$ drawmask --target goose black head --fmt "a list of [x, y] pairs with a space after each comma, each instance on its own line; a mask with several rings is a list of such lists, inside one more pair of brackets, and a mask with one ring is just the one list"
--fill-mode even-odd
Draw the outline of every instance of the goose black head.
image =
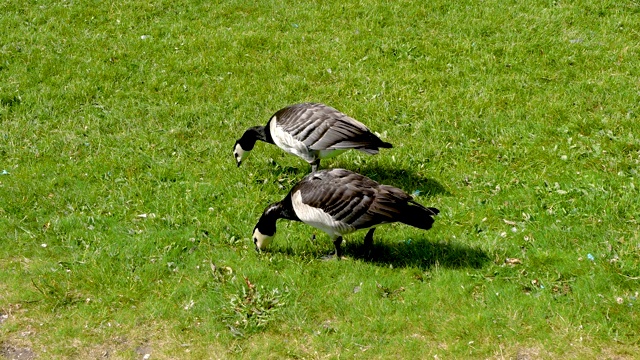
[[250, 150], [244, 150], [241, 143], [239, 139], [234, 146], [234, 156], [237, 163], [238, 168], [239, 167], [244, 159], [248, 156]]
[[249, 128], [245, 131], [241, 138], [237, 140], [234, 146], [234, 155], [238, 168], [244, 159], [248, 156], [250, 151], [254, 148], [256, 141], [260, 140], [263, 141], [268, 141], [266, 136], [265, 127], [261, 126], [257, 126]]
[[276, 222], [281, 216], [281, 206], [279, 202], [268, 206], [265, 210], [254, 228], [252, 237], [257, 251], [266, 249], [274, 238], [276, 233]]

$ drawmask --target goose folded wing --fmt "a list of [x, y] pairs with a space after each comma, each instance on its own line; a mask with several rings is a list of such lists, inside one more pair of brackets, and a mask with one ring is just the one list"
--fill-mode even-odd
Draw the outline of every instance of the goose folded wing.
[[336, 150], [356, 148], [376, 147], [381, 142], [365, 125], [335, 109], [321, 104], [302, 104], [283, 109], [276, 114], [278, 125], [297, 140], [303, 142], [310, 150]]
[[375, 196], [373, 188], [362, 188], [349, 184], [341, 186], [336, 186], [335, 182], [329, 182], [325, 181], [317, 184], [301, 192], [302, 198], [302, 202], [310, 206], [320, 209], [327, 214], [334, 220], [342, 223], [346, 225], [358, 227], [353, 225], [362, 221], [362, 217], [366, 217], [369, 209], [373, 202]]
[[331, 150], [338, 150], [358, 148], [377, 148], [381, 141], [364, 125], [351, 118], [344, 116], [344, 117], [325, 122], [325, 124], [330, 124], [330, 126], [325, 125], [322, 130], [315, 133], [308, 138], [314, 142], [305, 143], [313, 150], [320, 150], [324, 149]]
[[399, 221], [403, 216], [402, 212], [407, 211], [407, 202], [411, 200], [411, 197], [399, 189], [382, 185], [375, 192], [374, 198], [369, 207], [367, 213], [360, 218], [358, 222], [354, 224], [360, 228], [365, 228], [381, 224]]

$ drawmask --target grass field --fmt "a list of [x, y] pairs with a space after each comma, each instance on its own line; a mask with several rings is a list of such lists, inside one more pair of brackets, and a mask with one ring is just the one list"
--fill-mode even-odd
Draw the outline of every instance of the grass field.
[[[640, 351], [640, 193], [640, 4], [636, 1], [373, 1], [345, 2], [223, 1], [7, 1], [0, 3], [0, 248], [0, 356], [10, 359], [357, 358], [633, 359]], [[377, 230], [373, 259], [362, 257], [362, 232], [347, 236], [346, 261], [321, 261], [333, 249], [329, 238], [302, 224], [280, 221], [278, 235], [269, 251], [257, 255], [249, 236], [265, 206], [280, 199], [310, 170], [305, 162], [261, 142], [239, 169], [232, 156], [232, 145], [247, 127], [266, 123], [271, 114], [285, 105], [306, 101], [324, 102], [360, 120], [395, 146], [372, 157], [352, 151], [322, 163], [324, 167], [344, 167], [415, 194], [418, 202], [442, 210], [430, 232], [392, 224]]]

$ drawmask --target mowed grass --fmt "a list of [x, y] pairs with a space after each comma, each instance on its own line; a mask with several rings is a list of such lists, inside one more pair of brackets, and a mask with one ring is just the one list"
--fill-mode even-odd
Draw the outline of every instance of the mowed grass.
[[[638, 232], [640, 149], [640, 6], [637, 1], [484, 1], [382, 2], [178, 1], [129, 2], [11, 1], [0, 4], [0, 291], [0, 357], [61, 358], [244, 358], [634, 358], [640, 349], [640, 241]], [[346, 261], [321, 261], [333, 246], [326, 235], [302, 224], [281, 221], [271, 250], [257, 255], [249, 236], [266, 205], [282, 198], [309, 170], [307, 163], [261, 142], [239, 169], [231, 156], [234, 142], [248, 126], [264, 125], [272, 113], [285, 105], [305, 101], [325, 102], [362, 121], [395, 146], [373, 157], [353, 151], [323, 163], [322, 167], [344, 167], [415, 194], [418, 202], [441, 209], [433, 229], [427, 232], [402, 225], [388, 225], [377, 230], [373, 258], [363, 257], [362, 232], [347, 236]]]

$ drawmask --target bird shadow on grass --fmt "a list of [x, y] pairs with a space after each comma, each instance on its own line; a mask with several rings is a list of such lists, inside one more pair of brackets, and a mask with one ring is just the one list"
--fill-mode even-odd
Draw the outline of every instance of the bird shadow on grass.
[[398, 267], [416, 267], [425, 270], [435, 266], [454, 269], [461, 268], [481, 268], [492, 259], [482, 250], [455, 243], [442, 241], [435, 242], [427, 240], [417, 239], [391, 244], [374, 241], [373, 245], [369, 251], [362, 242], [349, 242], [345, 244], [344, 249], [347, 256], [380, 265]]
[[310, 165], [303, 163], [296, 167], [288, 165], [282, 165], [278, 162], [273, 159], [270, 159], [269, 162], [270, 167], [270, 171], [276, 175], [303, 176], [310, 172]]
[[259, 184], [265, 184], [270, 182], [279, 185], [280, 190], [284, 190], [288, 191], [310, 171], [310, 167], [304, 167], [308, 165], [303, 164], [299, 167], [295, 167], [281, 164], [272, 159], [268, 162], [269, 166], [257, 170], [254, 177], [254, 181]]
[[[363, 165], [350, 168], [347, 169], [366, 176], [381, 184], [390, 185], [400, 188], [412, 195], [433, 196], [441, 195], [450, 196], [451, 194], [445, 187], [436, 180], [426, 177], [411, 169], [401, 169], [375, 164], [368, 163]], [[269, 174], [282, 182], [286, 180], [291, 187], [298, 181], [310, 173], [310, 167], [306, 164], [302, 164], [297, 167], [282, 165], [272, 159], [270, 162]], [[320, 170], [330, 169], [321, 166]]]
[[390, 185], [400, 188], [410, 194], [416, 195], [416, 193], [426, 196], [430, 196], [443, 195], [448, 196], [452, 194], [441, 184], [436, 180], [426, 177], [411, 169], [402, 169], [385, 166], [376, 163], [372, 164], [368, 163], [351, 170], [368, 177], [376, 181], [381, 184]]

